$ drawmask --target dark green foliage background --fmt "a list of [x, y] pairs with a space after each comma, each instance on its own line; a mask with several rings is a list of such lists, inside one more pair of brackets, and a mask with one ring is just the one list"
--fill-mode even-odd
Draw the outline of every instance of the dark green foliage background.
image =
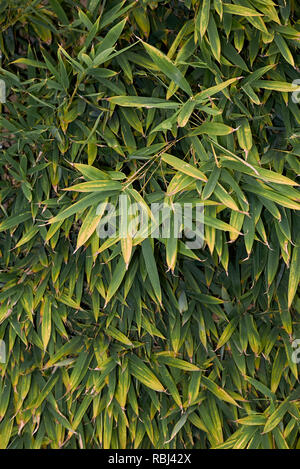
[[[191, 0], [183, 1], [67, 0], [1, 1], [0, 8], [1, 79], [5, 80], [7, 99], [1, 108], [0, 209], [0, 338], [6, 342], [7, 361], [0, 365], [0, 448], [300, 448], [300, 406], [299, 367], [293, 359], [293, 341], [300, 338], [300, 241], [299, 198], [300, 106], [292, 99], [293, 81], [299, 79], [300, 6], [296, 0]], [[121, 192], [131, 201], [141, 201], [145, 207], [156, 201], [205, 203], [205, 243], [202, 250], [188, 251], [182, 240], [116, 239], [109, 246], [96, 236], [96, 206], [105, 199], [115, 203]]]

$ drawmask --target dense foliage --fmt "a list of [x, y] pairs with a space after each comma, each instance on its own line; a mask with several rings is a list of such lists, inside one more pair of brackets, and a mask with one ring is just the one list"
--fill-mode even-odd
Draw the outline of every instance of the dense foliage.
[[[300, 173], [300, 104], [296, 103], [300, 87], [292, 84], [299, 77], [300, 4], [295, 0], [139, 0], [0, 0], [0, 13], [2, 59], [0, 77], [6, 84], [6, 102], [1, 106], [0, 210], [0, 337], [6, 344], [6, 361], [0, 365], [0, 448], [300, 448], [300, 401], [299, 370], [293, 346], [300, 337], [300, 220], [300, 201], [297, 179]], [[95, 230], [103, 215], [96, 210], [100, 202], [118, 203], [119, 194], [149, 210], [151, 202], [204, 204], [204, 245], [202, 249], [188, 250], [184, 238], [115, 237], [101, 240]]]

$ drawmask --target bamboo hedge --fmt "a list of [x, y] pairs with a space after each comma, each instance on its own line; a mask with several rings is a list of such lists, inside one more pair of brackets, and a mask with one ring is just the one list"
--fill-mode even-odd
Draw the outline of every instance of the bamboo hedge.
[[[0, 0], [1, 97], [0, 204], [0, 335], [3, 357], [0, 366], [0, 449], [21, 449], [142, 449], [216, 449], [300, 449], [300, 397], [299, 374], [300, 350], [300, 205], [299, 186], [300, 164], [300, 4], [295, 0], [137, 0], [44, 0]], [[174, 205], [204, 206], [203, 246], [189, 249], [185, 238], [119, 234], [102, 240], [97, 230], [108, 203], [120, 210], [120, 195], [129, 204], [137, 203], [152, 217], [151, 203], [166, 203], [170, 208], [170, 224], [174, 217]]]

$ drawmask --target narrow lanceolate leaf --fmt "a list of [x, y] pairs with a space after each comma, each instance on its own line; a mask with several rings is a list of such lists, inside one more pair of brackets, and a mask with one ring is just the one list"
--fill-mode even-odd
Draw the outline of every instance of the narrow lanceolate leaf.
[[46, 350], [51, 334], [51, 301], [49, 295], [47, 295], [44, 302], [42, 303], [41, 310], [42, 325], [41, 326], [42, 340], [44, 348], [44, 350]]
[[81, 422], [85, 413], [86, 413], [87, 409], [92, 401], [92, 396], [85, 396], [78, 409], [74, 417], [74, 419], [72, 423], [72, 427], [73, 431], [75, 431]]
[[285, 351], [283, 348], [279, 348], [281, 349], [278, 349], [275, 357], [272, 369], [271, 382], [271, 390], [274, 394], [275, 393], [279, 385], [282, 375], [283, 372], [286, 366], [287, 361]]
[[232, 78], [209, 88], [204, 90], [199, 93], [195, 95], [195, 98], [196, 102], [201, 102], [201, 101], [213, 96], [229, 86], [233, 83], [240, 79], [240, 77], [236, 78]]
[[179, 234], [178, 231], [178, 227], [176, 226], [175, 217], [174, 213], [172, 212], [170, 216], [170, 235], [167, 237], [166, 242], [166, 261], [169, 271], [170, 269], [173, 274], [176, 266], [177, 257], [178, 253], [178, 238]]
[[187, 175], [192, 177], [203, 181], [207, 181], [207, 179], [204, 173], [203, 173], [195, 167], [194, 167], [188, 163], [187, 163], [172, 155], [166, 154], [168, 153], [164, 153], [161, 155], [161, 159], [169, 165]]
[[169, 357], [165, 355], [158, 355], [157, 357], [158, 361], [172, 367], [178, 368], [185, 371], [200, 371], [199, 367], [191, 363], [187, 362], [184, 360], [172, 357]]
[[39, 227], [35, 226], [34, 226], [27, 232], [26, 232], [18, 242], [15, 247], [16, 248], [17, 248], [29, 242], [39, 231]]
[[105, 306], [106, 306], [118, 289], [121, 284], [126, 272], [126, 265], [123, 259], [124, 258], [121, 258], [118, 263], [113, 273], [111, 281], [109, 285], [109, 286], [106, 297]]
[[91, 181], [75, 185], [65, 189], [64, 190], [80, 192], [102, 192], [117, 191], [121, 190], [122, 186], [119, 182], [110, 180], [104, 181], [106, 180], [100, 180], [96, 181]]
[[239, 211], [239, 208], [235, 201], [228, 193], [223, 187], [221, 184], [217, 183], [214, 189], [214, 193], [221, 203], [227, 206], [233, 210]]
[[260, 167], [256, 164], [252, 164], [247, 166], [231, 157], [225, 157], [227, 158], [221, 161], [222, 166], [231, 168], [241, 172], [247, 174], [254, 176], [259, 179], [261, 179], [267, 182], [292, 186], [297, 186], [298, 184], [297, 182], [279, 173]]
[[223, 389], [220, 387], [213, 381], [209, 378], [202, 376], [202, 384], [219, 399], [223, 401], [227, 402], [236, 406], [238, 406], [237, 402]]
[[294, 59], [292, 54], [286, 42], [282, 36], [283, 35], [277, 34], [275, 34], [274, 39], [277, 46], [280, 51], [280, 52], [287, 62], [294, 67], [295, 65]]
[[207, 225], [212, 227], [223, 231], [227, 231], [238, 234], [241, 234], [236, 228], [221, 220], [217, 218], [214, 218], [208, 215], [204, 215], [204, 223]]
[[300, 87], [299, 85], [285, 82], [278, 81], [264, 80], [255, 80], [255, 81], [251, 83], [254, 88], [259, 88], [273, 91], [284, 92], [300, 92]]
[[12, 432], [14, 423], [14, 419], [7, 417], [0, 423], [0, 449], [4, 450], [8, 447]]
[[130, 372], [135, 378], [146, 386], [155, 391], [159, 392], [163, 392], [164, 388], [158, 379], [155, 375], [145, 364], [142, 360], [135, 355], [131, 355], [129, 358]]
[[288, 307], [290, 308], [300, 283], [300, 244], [298, 239], [298, 243], [293, 247], [293, 252], [291, 261], [289, 277], [288, 292]]
[[288, 410], [290, 404], [289, 403], [289, 398], [287, 398], [281, 403], [275, 411], [271, 414], [266, 423], [263, 430], [264, 433], [267, 433], [273, 430], [282, 420], [284, 416]]
[[251, 149], [253, 143], [251, 129], [248, 120], [245, 118], [240, 121], [240, 123], [239, 127], [237, 131], [237, 135], [240, 147], [246, 152], [246, 157]]
[[173, 440], [176, 435], [184, 425], [186, 423], [188, 415], [187, 414], [183, 414], [179, 420], [176, 424], [173, 429], [169, 440], [164, 443], [166, 444]]
[[160, 304], [161, 304], [162, 300], [161, 288], [160, 283], [159, 276], [151, 244], [149, 238], [148, 238], [143, 241], [142, 246], [142, 251], [145, 263], [151, 284]]
[[96, 207], [91, 207], [88, 212], [81, 226], [79, 233], [78, 233], [76, 249], [77, 250], [90, 238], [95, 231], [105, 211], [106, 204], [108, 200], [106, 199], [103, 204], [102, 203], [99, 211]]
[[240, 5], [235, 5], [223, 2], [223, 9], [224, 13], [228, 13], [230, 14], [243, 16], [247, 17], [248, 16], [252, 17], [259, 16], [263, 16], [263, 14], [258, 12], [255, 10], [251, 8], [245, 7], [239, 4]]
[[189, 131], [189, 136], [195, 136], [205, 134], [213, 136], [221, 136], [228, 135], [234, 132], [236, 130], [235, 129], [227, 125], [221, 123], [213, 122], [205, 122], [205, 123], [195, 128], [190, 132]]
[[202, 195], [202, 197], [204, 200], [209, 198], [214, 191], [215, 188], [217, 183], [220, 176], [221, 171], [216, 165], [209, 177], [207, 182], [205, 185]]
[[74, 163], [74, 166], [86, 179], [91, 180], [108, 179], [108, 173], [101, 170], [93, 166], [86, 164]]
[[230, 338], [238, 325], [239, 319], [237, 316], [236, 318], [232, 319], [228, 325], [227, 325], [222, 334], [219, 340], [217, 345], [217, 349], [221, 348], [225, 343], [227, 343]]
[[201, 38], [203, 38], [208, 26], [210, 15], [210, 0], [204, 0], [202, 3], [200, 13], [199, 29]]
[[172, 62], [168, 57], [159, 50], [149, 44], [142, 42], [147, 52], [153, 61], [166, 76], [177, 85], [190, 96], [192, 95], [192, 91], [190, 86], [188, 82], [181, 72]]
[[121, 106], [125, 107], [142, 108], [150, 109], [154, 108], [161, 109], [176, 109], [181, 105], [173, 101], [168, 101], [163, 99], [150, 97], [128, 96], [114, 96], [109, 98], [105, 98], [111, 103]]
[[132, 343], [122, 332], [111, 326], [106, 330], [106, 333], [110, 336], [114, 338], [120, 342], [125, 344], [126, 345], [132, 346], [133, 345]]
[[252, 414], [245, 417], [237, 420], [237, 423], [248, 426], [258, 426], [265, 425], [266, 421], [266, 417], [264, 415], [258, 414]]
[[130, 198], [127, 194], [122, 196], [120, 202], [120, 229], [121, 245], [121, 249], [126, 268], [127, 271], [129, 264], [131, 258], [133, 245], [132, 237], [132, 233], [130, 231], [131, 216], [127, 213], [131, 202]]
[[59, 378], [59, 376], [57, 372], [51, 375], [51, 376], [43, 387], [40, 391], [36, 399], [34, 399], [32, 403], [28, 406], [28, 410], [32, 409], [36, 409], [42, 404], [53, 388], [57, 382]]
[[221, 44], [217, 28], [213, 15], [211, 15], [209, 21], [208, 27], [207, 30], [208, 34], [209, 42], [213, 55], [218, 62], [220, 61], [221, 51]]
[[72, 371], [69, 381], [67, 385], [68, 391], [69, 391], [73, 392], [87, 373], [89, 364], [92, 358], [90, 353], [86, 352], [87, 351], [82, 351], [79, 355], [75, 365]]
[[43, 62], [37, 61], [31, 59], [25, 58], [21, 58], [16, 60], [10, 63], [14, 64], [18, 64], [19, 63], [33, 67], [43, 68], [47, 68], [47, 67]]
[[10, 217], [4, 220], [0, 223], [0, 232], [6, 230], [11, 229], [16, 227], [21, 223], [22, 223], [31, 218], [31, 216], [30, 212], [24, 212], [26, 213], [22, 213], [15, 216]]
[[178, 116], [177, 121], [179, 127], [185, 127], [185, 126], [189, 120], [190, 117], [194, 109], [195, 105], [196, 104], [194, 100], [190, 99], [184, 104]]
[[49, 224], [56, 223], [62, 221], [76, 213], [83, 211], [85, 209], [90, 206], [100, 202], [101, 200], [105, 200], [105, 196], [103, 199], [103, 195], [98, 193], [99, 192], [93, 192], [93, 193], [86, 196], [85, 196], [77, 202], [74, 203], [74, 204], [67, 207], [60, 211], [56, 216], [51, 218], [48, 222]]
[[118, 24], [111, 28], [104, 38], [101, 42], [97, 49], [97, 53], [99, 54], [114, 45], [120, 36], [126, 23], [126, 19], [122, 20]]
[[300, 204], [272, 190], [267, 189], [266, 187], [255, 185], [253, 187], [249, 185], [245, 185], [245, 189], [246, 189], [250, 192], [257, 194], [266, 199], [275, 202], [280, 205], [287, 208], [295, 210], [300, 210]]

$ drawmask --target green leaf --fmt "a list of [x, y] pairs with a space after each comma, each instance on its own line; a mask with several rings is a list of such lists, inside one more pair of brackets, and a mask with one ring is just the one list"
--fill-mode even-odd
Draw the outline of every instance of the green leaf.
[[294, 246], [293, 251], [292, 258], [290, 268], [289, 278], [288, 291], [288, 307], [290, 308], [291, 306], [296, 293], [299, 286], [300, 278], [300, 247], [299, 242]]
[[79, 184], [76, 185], [65, 189], [63, 189], [68, 191], [85, 192], [94, 192], [115, 191], [120, 191], [122, 187], [120, 183], [116, 181], [108, 180], [107, 181], [103, 180], [94, 180], [96, 181], [91, 181]]
[[51, 303], [48, 294], [45, 298], [45, 300], [42, 304], [41, 310], [42, 322], [41, 328], [42, 340], [44, 348], [44, 350], [46, 350], [51, 334]]
[[111, 299], [118, 289], [121, 284], [126, 272], [126, 265], [122, 257], [120, 259], [113, 273], [112, 278], [110, 282], [106, 297], [105, 304], [104, 308], [105, 307]]
[[277, 46], [280, 52], [287, 62], [294, 67], [295, 65], [294, 59], [288, 46], [286, 42], [283, 37], [279, 34], [275, 34], [274, 39]]
[[164, 388], [160, 382], [154, 374], [145, 364], [142, 360], [135, 355], [129, 356], [130, 373], [143, 384], [153, 390], [159, 392], [164, 392]]
[[187, 175], [192, 177], [203, 181], [207, 181], [205, 174], [204, 174], [196, 168], [189, 164], [183, 161], [176, 157], [166, 153], [161, 154], [161, 159], [169, 165]]
[[193, 364], [181, 359], [176, 358], [163, 355], [157, 355], [157, 357], [158, 361], [163, 363], [169, 366], [177, 368], [186, 371], [194, 372], [195, 371], [200, 371], [200, 368]]
[[210, 17], [210, 0], [203, 0], [201, 7], [200, 13], [200, 17], [199, 28], [201, 38], [203, 38], [208, 26]]
[[271, 414], [266, 423], [263, 430], [263, 433], [267, 433], [271, 431], [281, 422], [289, 407], [289, 398], [286, 398], [279, 406], [275, 411]]
[[222, 123], [212, 122], [205, 122], [205, 123], [193, 129], [188, 135], [191, 136], [206, 134], [214, 136], [221, 136], [228, 135], [234, 132], [236, 130], [235, 129]]
[[114, 96], [106, 99], [110, 102], [117, 105], [126, 107], [143, 108], [150, 109], [154, 108], [163, 109], [176, 109], [181, 105], [178, 103], [158, 98], [130, 96]]
[[252, 86], [255, 88], [265, 89], [268, 90], [282, 92], [296, 92], [300, 91], [300, 86], [295, 85], [291, 83], [283, 82], [279, 81], [263, 80], [256, 80], [252, 82]]
[[26, 213], [21, 213], [17, 215], [10, 217], [9, 217], [0, 223], [0, 232], [3, 231], [10, 229], [15, 228], [20, 224], [30, 219], [31, 217], [31, 213], [29, 212], [24, 212]]
[[172, 62], [168, 57], [159, 50], [149, 44], [142, 42], [147, 52], [153, 61], [166, 76], [177, 85], [191, 97], [193, 93], [189, 84], [181, 72]]
[[154, 256], [152, 247], [149, 239], [147, 237], [142, 243], [142, 251], [147, 271], [154, 291], [160, 304], [162, 303], [162, 296], [160, 282], [156, 264]]
[[223, 3], [223, 9], [224, 13], [227, 13], [241, 16], [246, 17], [250, 16], [251, 17], [259, 16], [263, 16], [263, 14], [258, 12], [252, 8], [245, 7], [241, 5], [236, 5], [227, 3]]
[[48, 222], [50, 224], [59, 222], [77, 213], [82, 211], [88, 207], [97, 203], [99, 203], [104, 200], [105, 200], [105, 195], [101, 194], [97, 192], [93, 192], [93, 193], [86, 196], [82, 198], [77, 202], [76, 202], [72, 205], [60, 211], [56, 216], [51, 218]]
[[202, 384], [219, 399], [222, 401], [224, 401], [236, 406], [238, 406], [237, 402], [223, 389], [220, 387], [214, 382], [209, 378], [202, 376]]

